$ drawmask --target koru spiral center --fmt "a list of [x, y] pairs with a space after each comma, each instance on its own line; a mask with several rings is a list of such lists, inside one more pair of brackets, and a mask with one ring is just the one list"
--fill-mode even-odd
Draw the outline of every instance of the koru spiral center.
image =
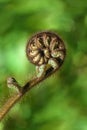
[[40, 33], [39, 33], [35, 35], [32, 37], [31, 38], [28, 42], [26, 49], [26, 53], [29, 60], [34, 64], [38, 66], [40, 66], [44, 64], [47, 64], [50, 58], [51, 59], [52, 59], [59, 63], [60, 62], [62, 63], [65, 57], [66, 50], [65, 49], [64, 43], [59, 36], [54, 33], [48, 32], [42, 32]]

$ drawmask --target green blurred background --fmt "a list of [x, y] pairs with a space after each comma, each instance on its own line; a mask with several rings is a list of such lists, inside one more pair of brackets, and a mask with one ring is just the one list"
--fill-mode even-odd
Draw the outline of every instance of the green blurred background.
[[14, 91], [8, 88], [7, 89], [6, 80], [8, 76], [12, 76], [16, 78], [18, 82], [22, 85], [32, 77], [35, 71], [35, 66], [28, 62], [25, 52], [26, 43], [30, 36], [37, 32], [45, 30], [50, 30], [56, 32], [64, 39], [67, 50], [66, 60], [60, 70], [55, 74], [49, 78], [33, 89], [22, 98], [21, 101], [16, 104], [0, 124], [0, 130], [87, 130], [87, 41], [87, 0], [83, 1], [83, 0], [27, 0], [0, 0], [0, 108], [8, 98], [13, 95]]

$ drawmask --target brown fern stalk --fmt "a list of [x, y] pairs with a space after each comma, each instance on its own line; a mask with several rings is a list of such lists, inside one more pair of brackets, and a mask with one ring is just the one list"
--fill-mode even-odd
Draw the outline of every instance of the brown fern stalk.
[[[37, 78], [33, 78], [22, 87], [21, 86], [21, 90], [19, 92], [15, 94], [7, 100], [7, 101], [3, 106], [0, 111], [0, 122], [9, 111], [16, 103], [17, 102], [24, 96], [26, 92], [27, 92], [33, 87], [37, 85], [44, 80], [53, 73], [55, 72], [53, 71], [50, 73], [46, 72], [46, 75], [43, 77]], [[16, 88], [18, 84], [14, 84], [14, 82], [10, 83], [13, 84]], [[50, 70], [52, 69], [51, 67]]]

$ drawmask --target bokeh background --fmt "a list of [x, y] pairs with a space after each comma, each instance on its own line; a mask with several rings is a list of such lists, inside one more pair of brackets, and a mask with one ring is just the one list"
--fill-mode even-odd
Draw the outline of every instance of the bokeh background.
[[45, 30], [50, 30], [56, 32], [64, 39], [67, 50], [66, 60], [60, 70], [55, 74], [46, 80], [36, 87], [35, 87], [21, 99], [21, 101], [16, 104], [11, 110], [0, 124], [0, 130], [87, 130], [87, 0], [27, 0], [0, 0], [0, 108], [5, 102], [15, 91], [7, 88], [6, 81], [7, 77], [12, 76], [18, 80], [21, 85], [24, 85], [33, 75], [35, 71], [35, 66], [30, 63], [26, 58], [25, 49], [27, 41], [34, 33]]

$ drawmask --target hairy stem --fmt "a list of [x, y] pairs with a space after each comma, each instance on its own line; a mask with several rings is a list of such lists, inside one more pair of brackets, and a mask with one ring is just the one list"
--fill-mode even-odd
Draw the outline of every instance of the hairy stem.
[[0, 111], [0, 122], [6, 114], [7, 112], [8, 114], [8, 112], [17, 101], [21, 98], [22, 94], [21, 93], [17, 93], [19, 94], [16, 94], [9, 98], [8, 100], [4, 105]]
[[[22, 96], [23, 98], [23, 95], [27, 92], [33, 87], [40, 83], [40, 82], [44, 80], [49, 76], [55, 72], [57, 69], [58, 71], [58, 68], [54, 70], [51, 66], [48, 70], [47, 69], [45, 75], [38, 78], [39, 77], [35, 77], [33, 78], [22, 87], [21, 87], [20, 91], [15, 94], [7, 100], [7, 101], [3, 106], [0, 111], [0, 122], [9, 111], [16, 103], [17, 102], [19, 101]], [[12, 80], [13, 83], [12, 84], [16, 87], [18, 87], [19, 85], [19, 89], [20, 88], [19, 83], [18, 85], [17, 81], [15, 85], [13, 81]]]

